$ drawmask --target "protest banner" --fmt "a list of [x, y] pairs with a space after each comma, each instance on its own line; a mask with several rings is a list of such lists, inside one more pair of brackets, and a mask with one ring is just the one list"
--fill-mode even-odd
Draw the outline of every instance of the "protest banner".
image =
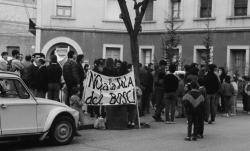
[[96, 106], [103, 105], [123, 105], [132, 104], [136, 105], [136, 101], [135, 86], [134, 72], [133, 71], [125, 75], [117, 77], [108, 77], [90, 70], [87, 75], [84, 86], [85, 90], [84, 91], [84, 100], [87, 105], [98, 105]]

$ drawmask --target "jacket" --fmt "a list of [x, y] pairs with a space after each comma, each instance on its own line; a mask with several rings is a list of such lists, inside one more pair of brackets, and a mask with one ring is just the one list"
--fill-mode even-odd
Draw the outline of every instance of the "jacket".
[[230, 83], [223, 82], [222, 86], [221, 87], [222, 95], [225, 96], [232, 96], [234, 93], [234, 88], [232, 84]]
[[208, 72], [208, 73], [205, 77], [204, 82], [207, 93], [208, 94], [214, 94], [218, 92], [220, 88], [220, 83], [219, 79], [215, 73], [213, 72]]
[[200, 91], [196, 89], [192, 89], [192, 90], [183, 96], [184, 106], [186, 110], [186, 113], [189, 115], [195, 114], [199, 114], [203, 112], [204, 110], [204, 106], [205, 108], [204, 104], [205, 100], [203, 96]]
[[63, 77], [67, 86], [71, 87], [73, 86], [77, 86], [80, 82], [80, 80], [78, 76], [78, 67], [76, 62], [72, 59], [68, 59], [64, 65], [63, 68]]
[[62, 69], [59, 63], [50, 63], [47, 67], [47, 76], [49, 77], [48, 79], [48, 83], [61, 83]]
[[167, 74], [164, 78], [164, 88], [166, 93], [176, 92], [178, 88], [179, 84], [179, 81], [177, 77], [173, 74]]
[[46, 92], [48, 88], [48, 79], [47, 72], [47, 68], [44, 64], [43, 66], [39, 67], [37, 74], [37, 81], [38, 79], [37, 84], [38, 84], [37, 86], [37, 90], [40, 91]]

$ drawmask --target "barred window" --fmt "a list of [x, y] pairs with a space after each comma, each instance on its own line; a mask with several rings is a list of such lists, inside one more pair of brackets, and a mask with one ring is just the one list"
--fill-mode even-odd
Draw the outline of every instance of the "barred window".
[[211, 17], [212, 5], [212, 0], [201, 0], [200, 11], [200, 18], [206, 18]]
[[247, 16], [247, 10], [248, 0], [235, 0], [234, 7], [234, 16]]
[[172, 14], [174, 19], [179, 19], [180, 17], [180, 10], [181, 12], [180, 8], [181, 0], [171, 0], [172, 2], [172, 10], [173, 8], [172, 13], [174, 14]]

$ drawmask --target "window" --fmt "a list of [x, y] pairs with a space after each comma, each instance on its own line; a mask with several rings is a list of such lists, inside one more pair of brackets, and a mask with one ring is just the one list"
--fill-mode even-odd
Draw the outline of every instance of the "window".
[[72, 17], [72, 0], [57, 0], [56, 9], [56, 14], [57, 16], [66, 17]]
[[146, 9], [144, 16], [143, 21], [153, 21], [153, 5], [154, 1], [153, 3], [154, 0], [150, 0]]
[[201, 0], [200, 7], [200, 18], [207, 18], [211, 17], [212, 5], [212, 0]]
[[181, 0], [171, 0], [172, 4], [172, 14], [174, 19], [179, 19], [180, 17], [180, 8]]
[[118, 0], [107, 0], [106, 13], [106, 19], [111, 20], [120, 20], [119, 17], [119, 16], [121, 13], [119, 5], [117, 1]]
[[197, 49], [197, 62], [195, 63], [202, 64], [206, 64], [206, 60], [207, 61], [210, 63], [211, 62], [210, 53], [208, 50], [204, 49]]
[[247, 16], [247, 10], [248, 0], [235, 0], [234, 7], [234, 16]]
[[0, 98], [13, 98], [28, 99], [30, 97], [28, 92], [27, 92], [25, 88], [18, 80], [14, 79], [0, 79]]
[[205, 64], [206, 62], [211, 63], [213, 63], [214, 56], [213, 55], [213, 47], [212, 45], [208, 51], [205, 47], [206, 46], [200, 45], [196, 45], [194, 46], [193, 55], [193, 62], [196, 63], [201, 64]]
[[7, 51], [10, 57], [11, 55], [12, 57], [12, 51], [14, 50], [18, 50], [20, 53], [20, 47], [18, 46], [7, 46]]
[[150, 63], [153, 63], [154, 61], [154, 46], [140, 46], [139, 49], [139, 59], [141, 64], [145, 66], [146, 66]]
[[106, 49], [106, 58], [110, 58], [120, 60], [120, 48], [108, 47]]
[[110, 58], [119, 60], [123, 60], [123, 47], [122, 45], [108, 44], [104, 44], [103, 51], [103, 58]]

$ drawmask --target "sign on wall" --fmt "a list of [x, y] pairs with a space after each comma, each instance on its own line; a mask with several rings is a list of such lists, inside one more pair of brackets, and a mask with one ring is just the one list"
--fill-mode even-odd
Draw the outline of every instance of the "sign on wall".
[[87, 77], [85, 81], [84, 99], [86, 104], [89, 105], [121, 105], [132, 104], [136, 104], [136, 99], [134, 89], [135, 91], [135, 85], [134, 72], [131, 72], [125, 75], [118, 77], [111, 77], [105, 76], [90, 70], [87, 75]]

